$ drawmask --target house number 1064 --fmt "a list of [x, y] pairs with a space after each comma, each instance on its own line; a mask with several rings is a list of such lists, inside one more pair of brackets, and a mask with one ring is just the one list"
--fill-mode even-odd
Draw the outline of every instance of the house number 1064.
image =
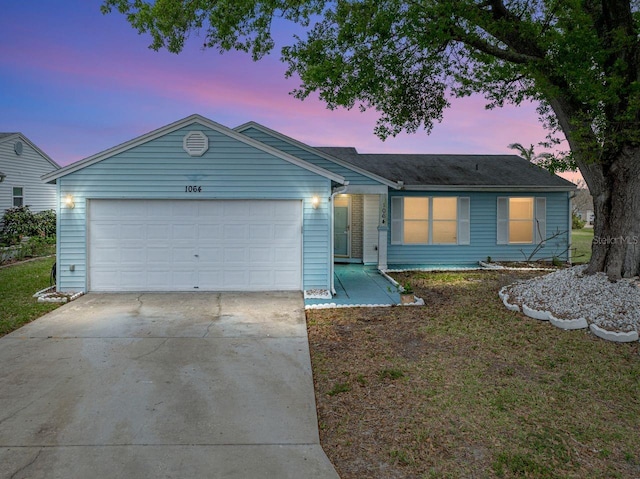
[[198, 193], [202, 192], [202, 186], [185, 186], [185, 192], [192, 193]]

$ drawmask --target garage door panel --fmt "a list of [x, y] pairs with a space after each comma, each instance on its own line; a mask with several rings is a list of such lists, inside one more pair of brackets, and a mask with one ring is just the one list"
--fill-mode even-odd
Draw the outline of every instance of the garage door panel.
[[226, 224], [223, 229], [223, 239], [226, 241], [232, 240], [235, 241], [248, 239], [247, 230], [247, 225], [243, 224]]
[[266, 247], [254, 247], [252, 248], [248, 248], [249, 253], [248, 256], [249, 260], [253, 263], [262, 263], [268, 265], [273, 264], [273, 249]]
[[147, 231], [147, 239], [152, 240], [165, 239], [170, 237], [171, 227], [170, 225], [162, 223], [151, 223], [146, 225]]
[[219, 240], [223, 238], [222, 229], [221, 225], [217, 224], [200, 224], [198, 230], [198, 238], [201, 240], [205, 240], [205, 242], [200, 242], [200, 244], [206, 244], [206, 240], [211, 241]]
[[89, 265], [89, 288], [94, 291], [119, 291], [276, 290], [280, 289], [297, 290], [301, 289], [301, 235], [302, 209], [300, 201], [240, 200], [236, 201], [218, 200], [90, 200]]

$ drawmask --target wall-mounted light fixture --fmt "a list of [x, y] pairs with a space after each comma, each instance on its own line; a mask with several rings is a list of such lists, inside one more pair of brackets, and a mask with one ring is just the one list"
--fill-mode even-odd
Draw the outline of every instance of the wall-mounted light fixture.
[[67, 208], [73, 209], [75, 206], [74, 200], [73, 196], [69, 194], [64, 199], [64, 203]]
[[317, 209], [319, 207], [320, 203], [320, 198], [316, 195], [317, 196], [313, 196], [311, 202], [313, 209]]

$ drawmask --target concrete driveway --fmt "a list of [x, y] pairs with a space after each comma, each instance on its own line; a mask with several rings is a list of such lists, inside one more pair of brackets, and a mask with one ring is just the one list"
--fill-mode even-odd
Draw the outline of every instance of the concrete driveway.
[[300, 293], [154, 293], [145, 294], [89, 294], [0, 339], [0, 477], [7, 478], [268, 478], [338, 478], [337, 474], [319, 445], [313, 386], [302, 297]]

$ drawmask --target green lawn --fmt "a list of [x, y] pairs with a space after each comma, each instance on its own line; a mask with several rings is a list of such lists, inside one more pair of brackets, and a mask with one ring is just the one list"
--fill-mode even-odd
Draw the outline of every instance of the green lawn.
[[0, 269], [0, 336], [7, 334], [50, 311], [57, 308], [60, 304], [44, 303], [39, 303], [31, 296], [36, 292], [50, 286], [50, 270], [56, 258], [45, 258], [10, 266]]
[[429, 272], [394, 274], [396, 281], [410, 283], [417, 295], [426, 301], [423, 307], [357, 308], [306, 311], [322, 446], [343, 479], [375, 478], [380, 479], [526, 478], [545, 479], [636, 479], [640, 478], [640, 343], [623, 344], [600, 340], [586, 330], [566, 331], [506, 309], [496, 294], [502, 286], [543, 273], [497, 271], [433, 273]]
[[585, 228], [578, 230], [572, 230], [572, 261], [574, 264], [579, 263], [587, 263], [591, 257], [591, 245], [594, 233], [592, 228]]

